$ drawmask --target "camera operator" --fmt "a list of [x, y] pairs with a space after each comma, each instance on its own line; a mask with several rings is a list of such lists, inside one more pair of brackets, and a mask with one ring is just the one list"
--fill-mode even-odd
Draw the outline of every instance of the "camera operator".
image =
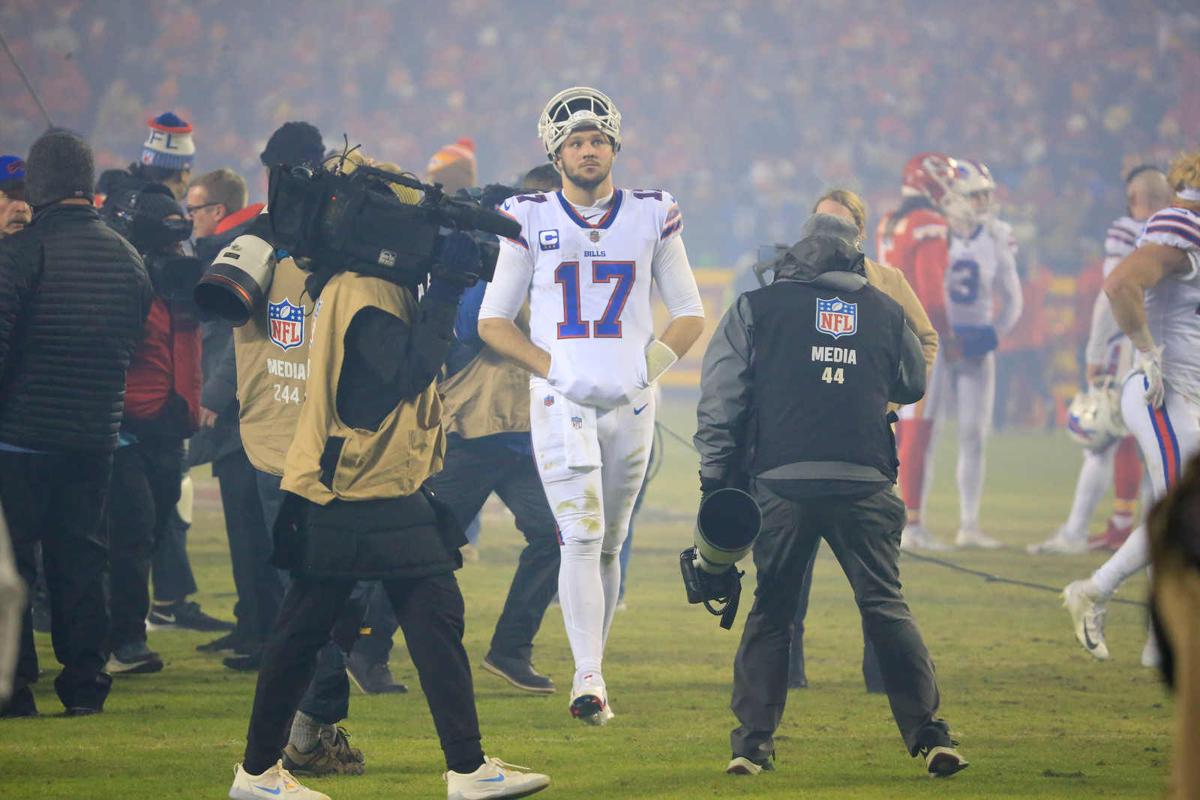
[[[69, 715], [101, 712], [112, 681], [104, 671], [109, 623], [102, 582], [107, 553], [104, 519], [113, 457], [123, 412], [126, 369], [141, 338], [152, 295], [148, 277], [135, 248], [102, 223], [92, 204], [94, 169], [90, 146], [73, 133], [53, 128], [34, 142], [27, 160], [27, 197], [35, 212], [32, 224], [20, 232], [0, 239], [0, 497], [19, 570], [27, 585], [33, 585], [36, 572], [35, 548], [40, 540], [52, 607], [52, 631], [55, 653], [63, 668], [54, 685]], [[39, 678], [31, 615], [25, 611], [14, 692], [0, 716], [32, 716], [38, 714], [30, 686]]]
[[237, 768], [230, 798], [274, 797], [284, 790], [297, 800], [321, 800], [325, 795], [300, 787], [279, 759], [288, 735], [288, 723], [314, 673], [316, 658], [359, 579], [381, 579], [393, 606], [424, 688], [446, 759], [449, 798], [524, 796], [549, 784], [547, 776], [520, 772], [482, 752], [469, 663], [463, 645], [463, 600], [452, 571], [462, 565], [457, 549], [465, 541], [448, 512], [438, 512], [421, 486], [441, 466], [446, 438], [441, 425], [441, 403], [434, 383], [449, 348], [458, 301], [471, 276], [480, 270], [478, 247], [466, 233], [453, 233], [441, 240], [430, 285], [418, 305], [417, 288], [399, 269], [392, 278], [355, 271], [353, 263], [308, 263], [307, 295], [318, 303], [308, 349], [310, 378], [295, 436], [288, 450], [282, 487], [289, 493], [276, 528], [276, 561], [294, 574], [263, 657], [243, 762]]
[[875, 647], [894, 716], [911, 755], [922, 755], [931, 776], [950, 775], [966, 766], [938, 713], [939, 696], [929, 655], [900, 590], [898, 567], [900, 533], [905, 519], [903, 504], [893, 490], [897, 462], [887, 403], [912, 403], [924, 394], [926, 368], [920, 343], [906, 324], [901, 306], [868, 283], [855, 225], [835, 216], [818, 213], [805, 224], [804, 237], [775, 263], [775, 281], [763, 288], [742, 294], [725, 315], [704, 357], [696, 445], [701, 454], [701, 487], [704, 494], [729, 486], [751, 490], [762, 511], [763, 525], [753, 549], [758, 588], [735, 661], [732, 708], [741, 725], [731, 734], [730, 774], [756, 774], [773, 767], [774, 735], [787, 700], [789, 646], [803, 575], [820, 538], [826, 539], [851, 583], [867, 633]]
[[109, 507], [111, 648], [107, 669], [110, 673], [154, 673], [164, 668], [161, 658], [146, 646], [146, 619], [150, 609], [149, 582], [152, 556], [164, 537], [173, 511], [180, 498], [185, 439], [198, 428], [200, 380], [200, 333], [189, 290], [201, 276], [197, 260], [182, 255], [182, 245], [190, 236], [193, 226], [168, 190], [157, 183], [136, 191], [120, 190], [108, 200], [102, 213], [109, 225], [128, 239], [143, 257], [155, 293], [142, 340], [130, 363], [126, 383], [125, 408], [118, 448], [114, 457]]

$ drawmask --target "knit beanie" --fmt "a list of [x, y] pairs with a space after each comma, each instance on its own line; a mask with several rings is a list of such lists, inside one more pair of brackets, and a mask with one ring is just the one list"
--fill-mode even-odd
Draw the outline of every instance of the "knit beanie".
[[442, 146], [431, 158], [427, 166], [429, 180], [441, 183], [447, 192], [453, 193], [461, 189], [475, 186], [477, 181], [476, 174], [475, 144], [472, 139], [464, 137], [454, 143]]
[[51, 128], [41, 135], [32, 145], [26, 163], [26, 197], [31, 206], [37, 208], [68, 198], [91, 198], [95, 180], [93, 154], [87, 142], [73, 132], [59, 128]]
[[149, 120], [149, 135], [143, 147], [140, 161], [143, 165], [181, 171], [190, 170], [194, 160], [195, 148], [192, 136], [193, 128], [189, 123], [172, 112], [167, 112]]
[[0, 190], [10, 199], [23, 199], [25, 186], [25, 161], [18, 156], [12, 155], [2, 155], [0, 159]]

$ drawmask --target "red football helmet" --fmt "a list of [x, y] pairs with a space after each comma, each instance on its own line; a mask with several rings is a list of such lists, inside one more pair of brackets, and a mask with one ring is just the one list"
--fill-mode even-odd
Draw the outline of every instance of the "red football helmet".
[[954, 181], [957, 173], [957, 165], [955, 159], [942, 153], [926, 152], [915, 155], [907, 162], [902, 172], [902, 194], [906, 196], [926, 196], [936, 205], [940, 205], [944, 197]]

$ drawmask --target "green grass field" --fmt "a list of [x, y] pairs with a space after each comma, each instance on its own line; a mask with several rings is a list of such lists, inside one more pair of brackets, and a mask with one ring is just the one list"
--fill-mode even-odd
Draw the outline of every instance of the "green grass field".
[[[733, 632], [722, 631], [701, 608], [686, 605], [677, 569], [677, 552], [689, 543], [696, 496], [695, 455], [667, 438], [665, 466], [651, 489], [637, 531], [627, 611], [618, 615], [608, 649], [605, 672], [617, 718], [604, 729], [585, 728], [569, 719], [563, 688], [573, 672], [557, 606], [548, 612], [535, 655], [537, 666], [557, 679], [561, 693], [546, 698], [519, 694], [482, 670], [476, 671], [478, 705], [487, 752], [550, 774], [554, 781], [544, 798], [1072, 798], [1161, 796], [1170, 757], [1171, 704], [1154, 672], [1138, 665], [1146, 625], [1139, 607], [1111, 605], [1107, 632], [1112, 661], [1096, 663], [1074, 641], [1067, 616], [1054, 594], [992, 583], [910, 559], [901, 561], [907, 596], [937, 665], [945, 715], [972, 766], [958, 777], [934, 784], [907, 755], [883, 697], [864, 694], [859, 668], [862, 635], [849, 587], [826, 548], [818, 561], [806, 644], [810, 689], [792, 692], [778, 740], [778, 771], [754, 778], [727, 777], [731, 664], [746, 608]], [[224, 798], [242, 749], [254, 677], [232, 673], [194, 649], [211, 636], [180, 632], [151, 633], [150, 642], [168, 661], [162, 674], [117, 678], [104, 714], [92, 718], [62, 719], [49, 674], [38, 685], [39, 719], [0, 722], [0, 799]], [[998, 553], [953, 553], [948, 558], [989, 572], [1060, 586], [1102, 562], [1102, 555], [1034, 559], [1018, 547], [1046, 536], [1065, 518], [1079, 460], [1078, 450], [1061, 434], [1007, 433], [992, 439], [983, 520], [987, 531], [1014, 546]], [[353, 698], [347, 727], [368, 761], [365, 776], [309, 781], [337, 800], [445, 796], [440, 752], [422, 696], [417, 690], [407, 695]], [[519, 536], [501, 508], [485, 511], [481, 561], [458, 573], [467, 603], [467, 649], [476, 665], [484, 654], [521, 546]], [[206, 610], [230, 618], [234, 597], [219, 507], [198, 504], [191, 554]], [[951, 436], [940, 443], [931, 527], [943, 536], [952, 535], [957, 521]], [[668, 403], [666, 423], [689, 438], [694, 422], [689, 406]], [[392, 662], [399, 679], [415, 685], [415, 672], [398, 644]], [[55, 665], [47, 636], [38, 636], [43, 668]], [[1141, 599], [1146, 585], [1140, 578], [1123, 589], [1122, 597]]]

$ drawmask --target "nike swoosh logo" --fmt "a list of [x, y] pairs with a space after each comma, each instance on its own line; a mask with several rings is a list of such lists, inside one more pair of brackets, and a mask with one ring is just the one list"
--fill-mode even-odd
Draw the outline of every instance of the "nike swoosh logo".
[[479, 779], [479, 782], [494, 782], [499, 783], [505, 781], [505, 777], [502, 773], [492, 778], [484, 779]]
[[176, 620], [174, 615], [165, 614], [160, 612], [158, 614], [159, 622], [168, 623], [175, 623]]
[[263, 786], [255, 785], [254, 788], [268, 793], [272, 795], [280, 795], [282, 790], [281, 788], [271, 789]]
[[1086, 648], [1090, 651], [1095, 649], [1099, 645], [1091, 639], [1087, 623], [1085, 621], [1083, 628]]
[[640, 415], [648, 406], [648, 404], [644, 404], [642, 407], [634, 409], [634, 415]]

